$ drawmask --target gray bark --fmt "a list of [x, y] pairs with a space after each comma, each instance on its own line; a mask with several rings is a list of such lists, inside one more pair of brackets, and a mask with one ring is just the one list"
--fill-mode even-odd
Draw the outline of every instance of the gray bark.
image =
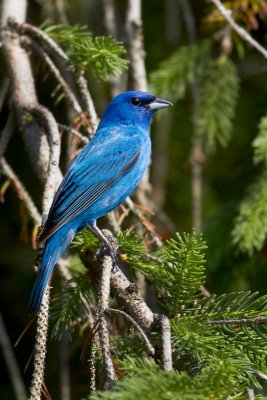
[[[37, 103], [37, 98], [31, 66], [29, 57], [26, 51], [21, 47], [19, 36], [13, 32], [6, 30], [2, 30], [2, 43], [10, 78], [12, 98], [11, 99], [11, 105], [14, 109], [24, 142], [35, 171], [43, 183], [45, 181], [48, 164], [49, 152], [49, 145], [44, 131], [40, 128], [36, 122], [25, 124], [25, 113], [24, 111], [28, 104], [32, 104]], [[9, 19], [14, 19], [20, 24], [26, 20], [27, 0], [3, 0], [2, 7], [1, 28], [6, 27]]]

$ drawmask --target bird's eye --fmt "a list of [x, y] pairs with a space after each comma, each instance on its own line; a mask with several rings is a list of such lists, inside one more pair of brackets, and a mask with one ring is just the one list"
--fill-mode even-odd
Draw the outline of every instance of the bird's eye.
[[132, 98], [131, 103], [135, 106], [136, 106], [140, 105], [141, 101], [140, 99], [135, 97], [136, 98]]

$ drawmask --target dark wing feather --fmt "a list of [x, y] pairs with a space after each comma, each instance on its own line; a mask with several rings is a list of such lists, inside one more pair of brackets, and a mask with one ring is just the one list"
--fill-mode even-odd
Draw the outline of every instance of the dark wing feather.
[[65, 224], [79, 215], [93, 204], [120, 179], [123, 175], [129, 171], [138, 160], [140, 152], [137, 140], [129, 146], [123, 146], [123, 150], [117, 151], [112, 160], [110, 151], [103, 157], [111, 160], [104, 162], [101, 154], [96, 157], [92, 154], [89, 160], [83, 162], [81, 165], [77, 164], [77, 169], [71, 168], [65, 177], [57, 192], [52, 205], [45, 225], [39, 236], [39, 241], [42, 242], [46, 240], [54, 233]]

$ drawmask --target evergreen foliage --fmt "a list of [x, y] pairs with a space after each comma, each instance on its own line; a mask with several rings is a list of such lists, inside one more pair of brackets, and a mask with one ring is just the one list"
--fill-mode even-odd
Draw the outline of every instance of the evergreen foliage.
[[[230, 360], [222, 354], [222, 360], [218, 363], [212, 363], [202, 369], [201, 374], [197, 375], [192, 379], [187, 373], [174, 371], [162, 371], [154, 365], [135, 363], [130, 367], [131, 376], [118, 382], [113, 391], [104, 392], [100, 392], [95, 396], [89, 398], [94, 399], [125, 400], [137, 400], [135, 399], [148, 400], [160, 399], [169, 400], [202, 400], [211, 398], [218, 399], [236, 399], [247, 400], [247, 394], [245, 388], [249, 381], [249, 376], [245, 379], [240, 372], [246, 371], [247, 367], [243, 359], [235, 358]], [[255, 399], [259, 400], [265, 398], [261, 396], [256, 396]]]
[[150, 83], [151, 91], [156, 93], [162, 97], [170, 98], [174, 102], [184, 97], [188, 86], [192, 85], [196, 78], [198, 76], [203, 73], [206, 64], [209, 59], [210, 47], [209, 40], [200, 42], [184, 46], [180, 48], [170, 57], [162, 62], [157, 70], [151, 73], [150, 78]]
[[[119, 243], [119, 259], [133, 270], [141, 271], [152, 283], [160, 303], [164, 308], [164, 312], [170, 316], [173, 360], [174, 371], [163, 371], [160, 366], [160, 356], [153, 361], [138, 333], [132, 331], [126, 336], [118, 336], [117, 329], [111, 330], [112, 355], [122, 377], [112, 391], [101, 392], [89, 398], [104, 399], [138, 399], [143, 400], [164, 399], [205, 399], [209, 398], [224, 399], [247, 399], [247, 388], [253, 388], [261, 393], [262, 389], [261, 384], [254, 372], [259, 370], [266, 374], [267, 346], [267, 295], [259, 297], [258, 293], [244, 292], [205, 296], [198, 290], [205, 282], [205, 253], [206, 246], [201, 236], [194, 234], [176, 234], [174, 238], [166, 241], [160, 249], [152, 253], [145, 246], [142, 240], [133, 233], [122, 232], [118, 237]], [[75, 293], [69, 293], [68, 285], [63, 288], [64, 299], [67, 293], [67, 307], [62, 309], [61, 296], [56, 297], [52, 306], [53, 315], [56, 320], [54, 331], [58, 335], [64, 326], [73, 331], [73, 323], [83, 319], [75, 302], [79, 304], [78, 293], [86, 294], [89, 303], [94, 304], [94, 296], [89, 294], [93, 290], [86, 277], [89, 273], [79, 267], [75, 260], [72, 266], [77, 272]], [[84, 231], [74, 240], [73, 247], [82, 257], [88, 253], [88, 246], [92, 246], [96, 250], [97, 243], [90, 232]], [[152, 330], [150, 339], [157, 349], [161, 351], [161, 337], [157, 330]], [[115, 323], [112, 318], [113, 313], [108, 315], [111, 323]], [[258, 394], [255, 399], [265, 398]]]
[[68, 25], [61, 24], [59, 25], [50, 25], [43, 28], [47, 35], [54, 39], [64, 47], [71, 62], [76, 68], [93, 73], [94, 76], [101, 80], [107, 80], [110, 75], [116, 75], [126, 68], [127, 68], [128, 62], [118, 56], [126, 53], [126, 52], [121, 42], [119, 42], [110, 37], [102, 36], [92, 36], [85, 26], [79, 25], [70, 26]]
[[236, 68], [233, 62], [224, 55], [210, 61], [204, 70], [201, 78], [199, 94], [196, 105], [195, 113], [197, 117], [197, 134], [203, 137], [206, 147], [208, 151], [214, 151], [216, 147], [216, 142], [223, 146], [227, 145], [231, 137], [233, 125], [233, 118], [235, 114], [235, 108], [238, 95], [239, 81]]
[[235, 225], [232, 233], [234, 242], [242, 252], [246, 252], [251, 256], [254, 250], [261, 250], [265, 241], [267, 233], [267, 210], [266, 206], [267, 198], [267, 118], [265, 115], [261, 120], [259, 126], [259, 135], [253, 140], [254, 154], [254, 160], [255, 164], [263, 163], [263, 171], [253, 183], [248, 188], [247, 194], [240, 204], [239, 207], [238, 214], [235, 220]]
[[95, 296], [86, 274], [86, 268], [79, 262], [75, 260], [70, 267], [75, 277], [66, 283], [62, 292], [54, 296], [51, 303], [51, 310], [50, 317], [53, 327], [51, 334], [53, 339], [60, 340], [63, 331], [65, 330], [71, 336], [83, 323], [88, 323], [87, 311], [87, 304], [95, 304]]
[[255, 249], [257, 250], [261, 250], [267, 234], [267, 210], [266, 206], [267, 198], [267, 170], [264, 170], [263, 174], [254, 182], [250, 186], [247, 194], [240, 204], [238, 214], [235, 220], [235, 225], [232, 233], [233, 235], [233, 242], [238, 245], [238, 247], [241, 251], [246, 252], [251, 256]]
[[142, 243], [142, 239], [137, 237], [134, 233], [128, 234], [123, 233], [119, 237], [119, 241], [120, 245], [119, 250], [126, 255], [126, 262], [134, 269], [141, 271], [154, 285], [163, 306], [167, 309], [169, 313], [174, 314], [182, 312], [192, 304], [200, 287], [205, 280], [204, 267], [203, 265], [205, 261], [203, 251], [206, 247], [202, 237], [198, 237], [195, 233], [182, 235], [176, 234], [175, 239], [168, 240], [151, 258], [147, 257], [147, 251]]
[[150, 83], [153, 91], [164, 97], [170, 98], [175, 102], [185, 97], [187, 89], [193, 87], [194, 95], [194, 120], [195, 130], [194, 134], [202, 137], [207, 152], [214, 151], [217, 143], [223, 146], [227, 145], [231, 137], [236, 104], [238, 96], [239, 86], [239, 80], [236, 68], [234, 64], [229, 58], [224, 55], [214, 58], [210, 42], [204, 41], [202, 42], [183, 46], [168, 59], [161, 63], [158, 69], [150, 75]]
[[253, 144], [252, 144], [254, 148], [254, 160], [255, 164], [257, 164], [261, 162], [265, 163], [266, 166], [267, 164], [267, 116], [265, 116], [260, 120], [259, 127], [259, 132], [258, 136], [254, 139]]

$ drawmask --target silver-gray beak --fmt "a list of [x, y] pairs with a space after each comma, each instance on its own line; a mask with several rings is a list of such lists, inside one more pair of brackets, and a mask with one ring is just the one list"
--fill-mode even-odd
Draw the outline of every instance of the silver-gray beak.
[[155, 110], [156, 110], [168, 107], [173, 105], [172, 103], [164, 99], [160, 98], [155, 98], [148, 106], [150, 109]]

